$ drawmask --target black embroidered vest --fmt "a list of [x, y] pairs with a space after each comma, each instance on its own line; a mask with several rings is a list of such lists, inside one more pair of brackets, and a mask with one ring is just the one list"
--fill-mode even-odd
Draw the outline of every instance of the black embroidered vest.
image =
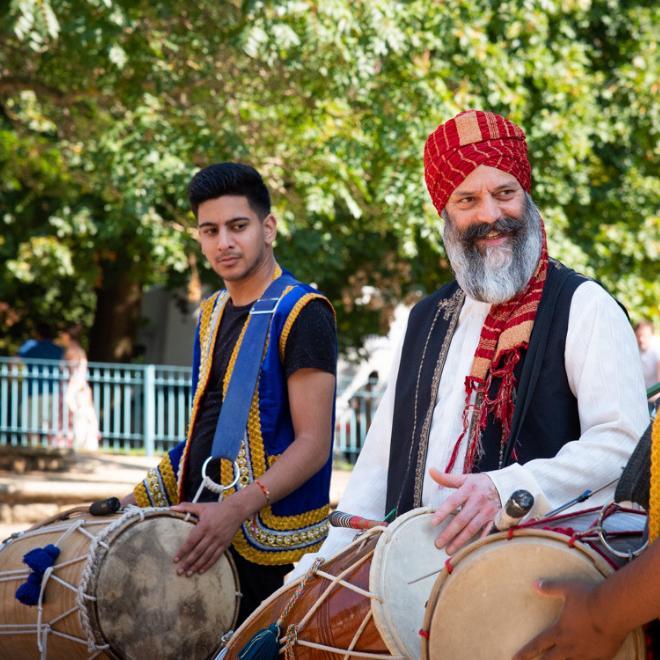
[[[483, 451], [475, 466], [475, 471], [487, 471], [497, 469], [513, 462], [524, 463], [532, 459], [551, 457], [566, 443], [579, 437], [580, 429], [577, 402], [569, 387], [564, 365], [564, 352], [571, 301], [574, 292], [587, 278], [551, 259], [549, 264], [548, 275], [527, 350], [516, 367], [516, 398], [511, 433], [506, 442], [502, 443], [500, 424], [491, 417], [481, 438]], [[456, 282], [451, 282], [418, 303], [410, 313], [396, 384], [385, 515], [395, 508], [397, 516], [421, 505], [430, 429], [440, 378], [465, 296]], [[446, 466], [436, 465], [441, 471]]]

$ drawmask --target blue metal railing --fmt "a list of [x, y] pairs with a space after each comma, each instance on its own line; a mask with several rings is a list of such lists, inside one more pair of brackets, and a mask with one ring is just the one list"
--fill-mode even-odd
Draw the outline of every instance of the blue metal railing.
[[[125, 452], [142, 449], [148, 455], [165, 452], [185, 437], [190, 407], [190, 369], [172, 366], [101, 363], [89, 363], [87, 377], [100, 432], [99, 450]], [[48, 360], [0, 358], [0, 446], [27, 447], [74, 446], [74, 415], [67, 401], [67, 390], [75, 365]]]
[[[91, 391], [91, 397], [98, 422], [99, 450], [115, 452], [139, 451], [151, 455], [163, 453], [185, 438], [191, 405], [191, 369], [184, 367], [90, 362], [88, 366], [86, 379]], [[6, 358], [0, 357], [0, 447], [75, 447], [74, 415], [67, 401], [67, 388], [77, 365], [49, 360]], [[382, 392], [380, 387], [369, 384], [351, 396], [347, 408], [337, 411], [334, 451], [336, 455], [352, 462], [358, 455]]]
[[334, 444], [334, 450], [335, 456], [352, 463], [356, 460], [363, 445], [366, 433], [370, 426], [377, 407], [383, 394], [384, 385], [371, 382], [355, 391], [344, 407], [338, 406], [336, 413]]

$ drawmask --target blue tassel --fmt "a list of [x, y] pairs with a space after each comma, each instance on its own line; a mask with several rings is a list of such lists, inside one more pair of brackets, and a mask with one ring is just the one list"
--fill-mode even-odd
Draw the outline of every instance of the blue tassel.
[[38, 604], [42, 581], [45, 572], [49, 567], [53, 566], [60, 553], [60, 549], [52, 543], [42, 548], [36, 548], [25, 554], [22, 561], [29, 566], [32, 570], [27, 579], [16, 591], [15, 596], [18, 601], [29, 606], [33, 606]]
[[24, 583], [17, 588], [16, 595], [16, 599], [24, 605], [33, 606], [38, 604], [43, 574], [32, 572]]
[[280, 631], [279, 626], [275, 623], [264, 629], [257, 632], [243, 648], [238, 655], [239, 660], [277, 660], [279, 656], [279, 643]]
[[43, 575], [47, 568], [51, 567], [55, 562], [60, 553], [60, 550], [56, 545], [50, 544], [42, 548], [35, 548], [24, 555], [23, 562], [29, 566], [34, 571]]

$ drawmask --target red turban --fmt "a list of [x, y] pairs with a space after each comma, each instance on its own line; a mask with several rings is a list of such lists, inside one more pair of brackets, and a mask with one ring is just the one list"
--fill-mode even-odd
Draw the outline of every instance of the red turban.
[[480, 165], [488, 165], [512, 174], [527, 192], [531, 192], [531, 170], [527, 154], [527, 149], [524, 131], [510, 121], [494, 113], [478, 110], [468, 110], [440, 125], [426, 140], [424, 155], [425, 178], [428, 190], [435, 207], [439, 213], [443, 210], [451, 194], [470, 173]]

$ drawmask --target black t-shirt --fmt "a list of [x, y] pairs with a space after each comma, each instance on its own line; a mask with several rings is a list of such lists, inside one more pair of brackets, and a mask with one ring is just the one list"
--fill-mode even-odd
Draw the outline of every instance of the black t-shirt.
[[[188, 464], [184, 481], [183, 496], [184, 501], [189, 501], [194, 497], [201, 482], [201, 467], [210, 454], [217, 422], [222, 404], [222, 385], [232, 353], [252, 305], [236, 306], [229, 300], [226, 304], [216, 338], [212, 365], [206, 390], [202, 398], [191, 437]], [[286, 379], [301, 368], [312, 368], [336, 375], [337, 341], [334, 316], [328, 304], [320, 299], [313, 299], [304, 306], [292, 326], [286, 344], [283, 366]], [[219, 461], [211, 461], [206, 472], [216, 483], [220, 482]], [[216, 501], [218, 497], [205, 488], [199, 501]]]

